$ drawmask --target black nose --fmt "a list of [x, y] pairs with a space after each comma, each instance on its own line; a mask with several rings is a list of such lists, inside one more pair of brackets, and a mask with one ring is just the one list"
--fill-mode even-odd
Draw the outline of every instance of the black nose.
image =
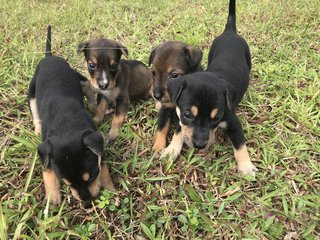
[[158, 100], [159, 101], [160, 101], [163, 95], [163, 91], [161, 87], [156, 87], [153, 92], [154, 98]]
[[84, 188], [80, 188], [78, 192], [79, 192], [80, 199], [85, 202], [88, 202], [92, 200], [93, 199], [91, 195], [88, 190], [89, 189]]
[[100, 83], [98, 84], [100, 89], [104, 90], [107, 89], [108, 85], [107, 83], [102, 83], [98, 82]]
[[201, 149], [205, 148], [206, 144], [207, 146], [207, 141], [200, 139], [193, 139], [193, 146], [196, 148]]

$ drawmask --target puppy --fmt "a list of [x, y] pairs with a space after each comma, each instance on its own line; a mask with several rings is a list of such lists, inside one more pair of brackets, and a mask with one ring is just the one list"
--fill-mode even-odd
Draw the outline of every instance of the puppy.
[[251, 68], [251, 58], [249, 48], [245, 40], [236, 33], [235, 0], [230, 0], [228, 20], [223, 34], [218, 37], [213, 41], [209, 54], [208, 68], [206, 72], [201, 72], [179, 77], [178, 79], [170, 80], [168, 84], [168, 90], [171, 100], [177, 105], [176, 110], [178, 116], [180, 120], [180, 131], [176, 132], [169, 146], [164, 151], [162, 156], [173, 154], [174, 159], [180, 154], [182, 146], [184, 142], [191, 146], [200, 149], [207, 148], [214, 142], [214, 133], [217, 127], [224, 128], [233, 145], [235, 158], [237, 162], [238, 171], [245, 174], [254, 175], [256, 170], [249, 157], [241, 124], [235, 112], [236, 108], [247, 90], [249, 82], [249, 75]]
[[52, 56], [51, 51], [51, 26], [48, 27], [46, 50], [45, 58], [40, 61], [30, 84], [28, 94], [29, 104], [32, 115], [36, 133], [42, 135], [42, 141], [38, 146], [38, 153], [42, 163], [46, 197], [52, 204], [59, 204], [61, 200], [60, 185], [60, 181], [70, 186], [73, 196], [79, 200], [88, 201], [97, 195], [101, 185], [113, 191], [114, 189], [106, 164], [101, 166], [101, 160], [103, 153], [104, 140], [102, 134], [98, 133], [94, 123], [84, 108], [83, 103], [83, 95], [81, 90], [79, 74], [73, 70], [63, 58]]
[[153, 96], [161, 105], [159, 112], [157, 129], [155, 142], [152, 148], [155, 151], [161, 151], [166, 145], [166, 138], [174, 112], [175, 104], [171, 103], [167, 88], [167, 83], [169, 79], [175, 79], [182, 75], [192, 73], [203, 70], [201, 64], [202, 56], [203, 54], [201, 50], [181, 42], [175, 41], [167, 41], [158, 46], [154, 49], [152, 51], [149, 58], [149, 67], [152, 63], [152, 72], [154, 81], [153, 88]]
[[112, 121], [112, 125], [107, 137], [112, 142], [118, 135], [119, 128], [122, 126], [129, 107], [130, 100], [136, 100], [148, 97], [149, 96], [152, 83], [152, 76], [150, 71], [142, 62], [133, 60], [121, 60], [121, 55], [128, 55], [128, 49], [114, 40], [104, 39], [98, 39], [81, 43], [78, 47], [78, 53], [83, 52], [86, 60], [89, 73], [91, 77], [91, 83], [93, 87], [100, 95], [98, 99], [98, 104], [94, 121], [98, 122], [102, 121], [107, 109], [111, 104], [115, 104], [115, 113]]

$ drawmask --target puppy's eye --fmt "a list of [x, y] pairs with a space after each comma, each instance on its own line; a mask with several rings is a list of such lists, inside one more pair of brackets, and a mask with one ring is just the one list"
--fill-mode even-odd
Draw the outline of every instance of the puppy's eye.
[[118, 66], [117, 64], [112, 64], [110, 67], [110, 71], [116, 71]]
[[96, 68], [96, 64], [92, 63], [90, 63], [89, 62], [88, 67], [90, 70], [95, 70]]
[[192, 120], [193, 118], [192, 114], [190, 113], [192, 112], [186, 111], [183, 113], [183, 118], [187, 120]]
[[178, 73], [174, 72], [173, 71], [170, 75], [170, 78], [176, 78], [180, 75]]

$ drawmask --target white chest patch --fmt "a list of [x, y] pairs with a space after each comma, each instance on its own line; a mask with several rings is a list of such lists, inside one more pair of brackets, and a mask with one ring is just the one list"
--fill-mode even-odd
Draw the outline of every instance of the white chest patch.
[[223, 121], [219, 123], [218, 127], [223, 128], [223, 129], [227, 128], [227, 122], [225, 121]]

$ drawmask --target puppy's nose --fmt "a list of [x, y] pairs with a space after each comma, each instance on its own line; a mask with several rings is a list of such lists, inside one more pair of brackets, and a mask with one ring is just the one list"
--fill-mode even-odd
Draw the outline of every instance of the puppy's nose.
[[104, 90], [107, 89], [108, 85], [108, 83], [103, 82], [99, 81], [99, 85], [98, 83], [100, 89]]
[[195, 148], [202, 149], [206, 147], [207, 143], [207, 141], [200, 139], [193, 139], [193, 145]]
[[163, 92], [161, 87], [156, 87], [153, 92], [154, 98], [158, 100], [159, 101], [160, 101], [163, 95]]

